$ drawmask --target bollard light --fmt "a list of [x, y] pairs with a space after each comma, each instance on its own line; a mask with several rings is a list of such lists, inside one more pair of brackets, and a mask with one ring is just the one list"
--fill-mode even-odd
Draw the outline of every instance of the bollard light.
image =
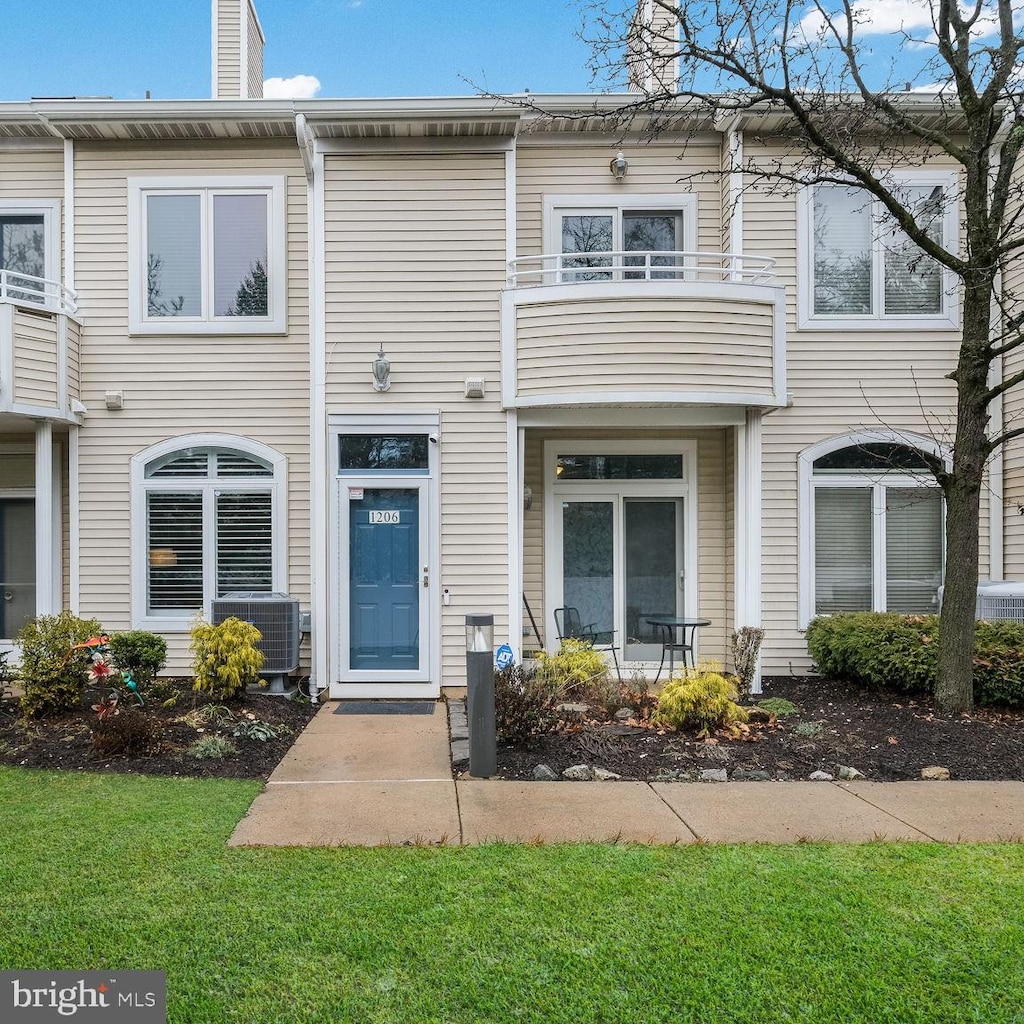
[[470, 776], [488, 778], [496, 774], [496, 747], [493, 651], [494, 615], [482, 614], [466, 615], [467, 712], [469, 740], [469, 772]]

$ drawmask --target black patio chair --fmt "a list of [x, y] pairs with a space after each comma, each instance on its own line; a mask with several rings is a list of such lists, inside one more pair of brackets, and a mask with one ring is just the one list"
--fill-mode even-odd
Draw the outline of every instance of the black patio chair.
[[[565, 639], [577, 639], [589, 642], [595, 650], [612, 653], [617, 680], [621, 685], [622, 680], [614, 638], [616, 630], [601, 630], [596, 628], [596, 622], [584, 626], [578, 609], [570, 606], [555, 608], [554, 613], [557, 634], [560, 642]], [[608, 643], [598, 638], [603, 635], [612, 636], [612, 641]]]

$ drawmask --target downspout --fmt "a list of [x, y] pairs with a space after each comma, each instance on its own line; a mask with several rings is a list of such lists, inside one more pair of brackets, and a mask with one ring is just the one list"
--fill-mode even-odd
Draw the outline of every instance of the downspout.
[[309, 688], [311, 703], [317, 704], [319, 689], [327, 687], [329, 678], [328, 565], [326, 536], [327, 499], [326, 385], [324, 306], [324, 156], [314, 150], [304, 115], [298, 113], [295, 120], [296, 136], [307, 179], [309, 315], [310, 401], [310, 573], [311, 595], [311, 671]]
[[[69, 559], [68, 573], [70, 610], [77, 616], [80, 611], [80, 499], [79, 470], [79, 425], [71, 425], [69, 429], [68, 450], [68, 537]], [[64, 211], [63, 285], [74, 292], [75, 286], [75, 206], [74, 141], [67, 138], [64, 142]], [[69, 406], [65, 371], [65, 385], [61, 400]], [[82, 349], [80, 332], [79, 337], [79, 374], [81, 374]]]

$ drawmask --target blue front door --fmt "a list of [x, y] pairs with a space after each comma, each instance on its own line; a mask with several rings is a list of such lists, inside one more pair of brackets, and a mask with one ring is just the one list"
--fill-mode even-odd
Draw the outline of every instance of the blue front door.
[[349, 546], [350, 668], [354, 670], [415, 671], [420, 668], [420, 589], [420, 491], [416, 488], [367, 488], [349, 492]]

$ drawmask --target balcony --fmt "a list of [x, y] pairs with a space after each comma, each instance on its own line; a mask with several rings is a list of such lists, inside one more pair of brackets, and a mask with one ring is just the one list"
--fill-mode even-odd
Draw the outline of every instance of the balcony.
[[48, 419], [78, 424], [80, 331], [75, 294], [59, 283], [0, 269], [0, 414]]
[[527, 256], [511, 261], [503, 303], [502, 336], [504, 365], [503, 400], [506, 407], [633, 405], [730, 405], [769, 407], [785, 405], [785, 293], [774, 281], [774, 260], [736, 253], [653, 252], [599, 252]]

